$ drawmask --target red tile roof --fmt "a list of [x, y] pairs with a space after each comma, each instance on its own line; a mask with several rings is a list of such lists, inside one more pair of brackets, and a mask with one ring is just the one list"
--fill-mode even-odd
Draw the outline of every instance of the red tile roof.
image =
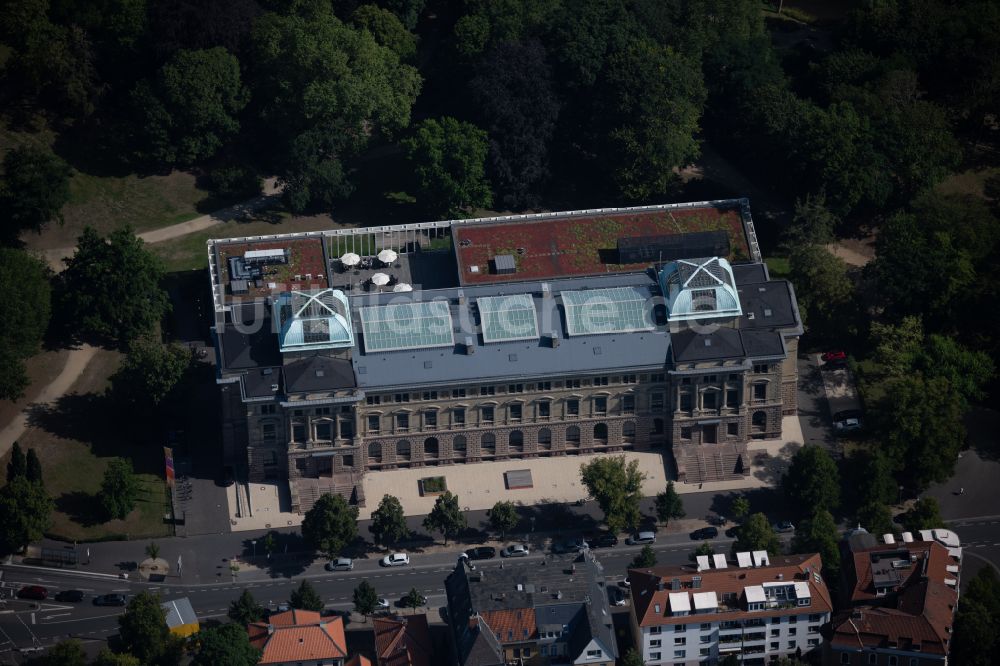
[[[563, 276], [588, 275], [642, 270], [639, 264], [624, 265], [608, 263], [609, 256], [616, 255], [618, 238], [721, 230], [728, 232], [732, 249], [730, 259], [748, 258], [750, 254], [739, 208], [720, 208], [705, 206], [696, 208], [658, 209], [615, 214], [555, 214], [547, 219], [463, 225], [452, 227], [461, 284], [474, 284], [545, 279]], [[515, 257], [516, 273], [499, 275], [490, 273], [490, 261], [495, 255], [509, 255]], [[471, 273], [471, 266], [479, 266], [479, 272]]]
[[356, 655], [350, 659], [345, 663], [345, 666], [372, 666], [372, 662], [364, 656], [360, 655]]
[[431, 658], [433, 651], [426, 615], [421, 614], [402, 617], [390, 618], [385, 617], [373, 619], [373, 626], [375, 638], [376, 659], [379, 666], [431, 666]]
[[343, 622], [341, 616], [322, 618], [319, 613], [300, 610], [292, 610], [274, 615], [265, 622], [252, 623], [247, 627], [250, 643], [263, 651], [259, 664], [278, 664], [288, 662], [328, 659], [339, 659], [347, 656]]
[[[719, 611], [712, 618], [723, 621], [764, 617], [828, 612], [832, 612], [832, 601], [826, 585], [814, 577], [821, 572], [822, 563], [819, 554], [776, 556], [769, 565], [758, 567], [734, 567], [698, 571], [692, 567], [661, 567], [640, 570], [630, 569], [629, 574], [634, 611], [639, 626], [651, 626], [690, 623], [693, 617], [704, 617], [704, 615], [671, 615], [669, 599], [671, 579], [676, 578], [681, 581], [681, 592], [715, 592], [719, 602]], [[744, 596], [744, 588], [779, 581], [789, 583], [806, 583], [809, 587], [811, 601], [809, 607], [769, 608], [763, 611], [747, 611]], [[736, 594], [737, 603], [728, 605], [723, 602], [723, 595], [728, 593]], [[692, 576], [701, 576], [701, 589], [692, 588]]]
[[501, 643], [533, 640], [537, 638], [536, 614], [534, 608], [518, 608], [487, 611], [482, 611], [480, 615]]

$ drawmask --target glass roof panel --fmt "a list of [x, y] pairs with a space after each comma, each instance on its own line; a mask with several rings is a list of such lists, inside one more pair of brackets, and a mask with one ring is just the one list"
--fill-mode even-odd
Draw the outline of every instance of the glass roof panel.
[[614, 287], [612, 288], [561, 292], [567, 323], [567, 331], [570, 336], [653, 330], [651, 294], [647, 288], [635, 287]]
[[480, 314], [484, 343], [532, 339], [538, 339], [537, 316], [532, 297], [526, 293], [508, 296], [488, 297], [481, 297], [476, 300]]
[[449, 346], [454, 344], [452, 321], [449, 305], [446, 301], [430, 301], [362, 307], [360, 313], [366, 351], [370, 352], [393, 351], [418, 348]]

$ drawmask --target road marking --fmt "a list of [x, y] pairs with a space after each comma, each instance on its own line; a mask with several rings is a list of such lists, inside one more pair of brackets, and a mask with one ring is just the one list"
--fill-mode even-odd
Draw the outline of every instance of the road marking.
[[57, 617], [61, 617], [71, 615], [71, 613], [59, 613], [61, 614], [57, 614], [49, 615], [41, 617], [41, 620], [45, 621], [46, 620], [50, 620]]
[[36, 623], [36, 615], [33, 611], [31, 614], [31, 621], [32, 625], [35, 625]]

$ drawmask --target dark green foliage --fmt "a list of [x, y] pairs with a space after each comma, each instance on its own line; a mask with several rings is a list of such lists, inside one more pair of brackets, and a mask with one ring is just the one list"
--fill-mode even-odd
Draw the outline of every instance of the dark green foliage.
[[358, 507], [349, 505], [341, 495], [327, 493], [322, 495], [304, 517], [301, 530], [302, 536], [308, 544], [331, 559], [339, 556], [342, 549], [357, 537], [357, 523]]
[[74, 333], [95, 336], [120, 346], [125, 346], [140, 336], [153, 330], [170, 307], [167, 295], [159, 283], [164, 275], [160, 260], [143, 247], [143, 241], [135, 236], [133, 229], [127, 225], [119, 228], [103, 238], [91, 227], [87, 227], [78, 239], [76, 253], [67, 262], [67, 269], [60, 274], [60, 314], [75, 327]]
[[740, 528], [737, 539], [733, 545], [733, 551], [743, 551], [764, 550], [773, 555], [781, 552], [781, 544], [765, 514], [761, 513], [755, 513], [750, 515]]
[[166, 623], [166, 612], [161, 606], [161, 599], [158, 593], [147, 591], [142, 591], [130, 598], [124, 614], [118, 617], [120, 639], [123, 650], [135, 656], [142, 664], [155, 664], [167, 657], [171, 649], [172, 639]]
[[485, 165], [488, 145], [486, 133], [471, 124], [444, 117], [439, 120], [427, 119], [416, 126], [413, 136], [402, 142], [419, 184], [418, 198], [431, 215], [448, 219], [466, 216], [468, 208], [486, 208], [492, 204], [492, 195], [485, 177]]
[[264, 607], [256, 601], [249, 589], [244, 589], [239, 598], [233, 601], [230, 605], [228, 616], [234, 622], [239, 625], [244, 626], [252, 622], [256, 622], [263, 618], [264, 614]]
[[655, 566], [657, 562], [656, 555], [652, 548], [646, 544], [630, 563], [630, 568], [649, 568]]
[[112, 377], [112, 390], [121, 402], [145, 409], [156, 408], [171, 395], [183, 378], [191, 363], [191, 351], [179, 343], [165, 344], [148, 337], [133, 341], [118, 371]]
[[659, 521], [665, 525], [672, 519], [684, 518], [685, 514], [683, 507], [683, 502], [678, 493], [676, 492], [673, 481], [669, 481], [665, 490], [656, 496], [655, 504], [656, 514]]
[[18, 476], [7, 483], [0, 491], [0, 556], [18, 552], [30, 543], [39, 540], [51, 525], [51, 514], [54, 508], [53, 502], [41, 484], [30, 481], [25, 476]]
[[962, 400], [961, 408], [963, 413], [967, 412], [971, 401], [985, 398], [984, 387], [995, 377], [996, 365], [988, 354], [964, 346], [953, 338], [936, 334], [928, 336], [917, 352], [915, 365], [926, 377], [944, 379]]
[[313, 586], [307, 580], [303, 580], [298, 588], [291, 593], [290, 602], [291, 607], [293, 608], [318, 612], [322, 610], [324, 606], [323, 601]]
[[50, 151], [27, 146], [22, 146], [9, 151], [3, 159], [3, 177], [0, 181], [0, 241], [8, 243], [16, 240], [22, 231], [41, 232], [45, 225], [54, 219], [62, 223], [61, 208], [69, 201], [69, 178], [72, 172], [65, 162]]
[[26, 459], [25, 476], [28, 481], [43, 485], [43, 475], [41, 463], [34, 449], [29, 449], [27, 453]]
[[489, 511], [489, 518], [491, 526], [500, 533], [501, 540], [505, 539], [507, 533], [514, 529], [518, 524], [521, 519], [513, 502], [507, 501], [497, 501]]
[[836, 522], [830, 512], [824, 508], [817, 508], [809, 518], [800, 522], [792, 542], [792, 551], [799, 553], [811, 553], [816, 552], [820, 554], [827, 579], [832, 582], [837, 580], [841, 561], [839, 547], [839, 530]]
[[854, 523], [859, 526], [865, 529], [872, 534], [878, 537], [885, 534], [889, 534], [898, 532], [894, 525], [892, 513], [887, 505], [883, 503], [873, 502], [868, 502], [860, 506], [856, 511], [854, 517]]
[[221, 197], [246, 199], [260, 195], [263, 183], [261, 178], [254, 169], [245, 166], [229, 165], [213, 169], [208, 175], [208, 185], [214, 194]]
[[634, 648], [630, 648], [621, 661], [622, 666], [645, 666], [645, 663], [640, 654]]
[[42, 658], [28, 662], [37, 666], [87, 666], [88, 661], [86, 653], [83, 649], [81, 642], [77, 639], [66, 639], [50, 647]]
[[135, 657], [129, 654], [117, 654], [111, 651], [109, 648], [105, 647], [99, 653], [92, 666], [142, 666], [140, 661]]
[[225, 624], [219, 627], [208, 628], [199, 633], [198, 640], [200, 647], [192, 662], [193, 666], [257, 666], [262, 652], [250, 644], [248, 634], [245, 627], [235, 624]]
[[638, 460], [627, 461], [623, 455], [618, 457], [599, 457], [580, 467], [581, 483], [587, 488], [588, 494], [597, 501], [604, 514], [604, 521], [610, 531], [616, 533], [637, 527], [641, 517], [639, 503], [642, 497], [642, 482], [646, 476], [638, 469]]
[[844, 474], [844, 496], [850, 503], [852, 511], [871, 503], [882, 505], [894, 503], [898, 500], [898, 486], [892, 475], [892, 466], [882, 449], [874, 448], [869, 450], [858, 449], [852, 452], [847, 459]]
[[370, 615], [376, 610], [378, 598], [375, 588], [365, 579], [357, 586], [353, 592], [353, 598], [354, 610], [366, 617]]
[[100, 500], [102, 507], [109, 519], [124, 519], [133, 509], [138, 498], [139, 488], [139, 481], [134, 473], [131, 461], [123, 458], [113, 458], [109, 462], [104, 474], [101, 486]]
[[6, 477], [8, 484], [16, 478], [22, 478], [27, 476], [27, 462], [26, 457], [18, 442], [16, 440], [12, 446], [10, 459], [7, 464]]
[[738, 521], [742, 521], [745, 517], [749, 515], [750, 509], [750, 502], [745, 496], [741, 495], [733, 499], [732, 508], [733, 518]]
[[50, 272], [43, 262], [21, 250], [0, 247], [0, 287], [7, 296], [0, 305], [0, 399], [15, 400], [22, 398], [29, 382], [23, 360], [37, 353], [49, 323], [51, 311], [51, 295]]
[[410, 533], [401, 504], [396, 496], [384, 495], [377, 508], [372, 514], [369, 530], [373, 535], [377, 544], [388, 546], [395, 543], [404, 538]]
[[800, 516], [808, 516], [818, 509], [834, 510], [839, 506], [840, 498], [839, 475], [836, 464], [832, 459], [826, 449], [815, 445], [807, 445], [796, 451], [781, 484], [790, 505]]
[[810, 332], [821, 338], [842, 340], [848, 331], [850, 319], [849, 314], [852, 310], [852, 301], [856, 298], [851, 281], [847, 274], [848, 265], [821, 245], [810, 244], [789, 248], [790, 270], [789, 278], [794, 286], [800, 313]]
[[984, 565], [969, 583], [961, 598], [955, 615], [954, 628], [950, 659], [956, 666], [992, 666], [1000, 653], [1000, 581], [993, 567]]
[[816, 195], [807, 194], [804, 199], [796, 199], [795, 210], [791, 223], [783, 232], [783, 243], [790, 253], [798, 249], [813, 245], [823, 245], [834, 241], [834, 231], [838, 222], [837, 218], [826, 208], [826, 195], [822, 192]]
[[349, 180], [337, 146], [340, 141], [330, 128], [318, 128], [305, 131], [291, 141], [288, 157], [280, 180], [283, 186], [282, 201], [292, 212], [301, 213], [311, 209], [329, 209], [336, 201], [346, 198], [353, 190], [353, 185]]
[[466, 527], [466, 518], [459, 505], [458, 497], [449, 491], [438, 496], [430, 513], [423, 521], [423, 527], [428, 531], [441, 533], [444, 538], [444, 542], [447, 546], [449, 536], [453, 536]]
[[414, 610], [422, 606], [426, 603], [426, 599], [416, 588], [412, 588], [402, 599], [403, 605]]
[[407, 29], [396, 15], [387, 10], [372, 4], [359, 6], [352, 15], [351, 20], [357, 27], [362, 28], [371, 33], [377, 43], [392, 50], [404, 61], [409, 60], [416, 55], [416, 37], [411, 33]]
[[378, 4], [382, 7], [392, 12], [407, 30], [412, 30], [416, 27], [421, 14], [425, 6], [426, 0], [378, 0]]
[[688, 557], [691, 562], [695, 562], [698, 556], [711, 556], [715, 554], [715, 550], [711, 543], [707, 541], [703, 541]]
[[915, 533], [927, 529], [936, 529], [944, 526], [944, 521], [940, 514], [940, 509], [937, 500], [932, 497], [922, 497], [915, 502], [911, 509], [903, 515], [903, 525], [906, 530]]

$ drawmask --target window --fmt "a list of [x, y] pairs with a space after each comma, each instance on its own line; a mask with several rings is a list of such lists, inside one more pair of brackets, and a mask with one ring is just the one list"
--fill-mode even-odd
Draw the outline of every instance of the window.
[[531, 652], [530, 648], [527, 648], [527, 647], [522, 649], [522, 656], [526, 658], [530, 657], [531, 656]]
[[713, 390], [714, 391], [707, 391], [703, 392], [702, 397], [703, 409], [708, 410], [713, 410], [717, 409], [717, 392]]
[[603, 652], [599, 649], [595, 650], [587, 650], [587, 658], [601, 658]]
[[396, 454], [398, 459], [408, 461], [411, 457], [411, 443], [407, 440], [401, 440], [397, 442], [396, 449]]
[[681, 645], [686, 645], [686, 638], [684, 637], [675, 637], [674, 642], [674, 646]]
[[686, 656], [686, 650], [675, 650], [674, 653], [674, 658], [677, 659], [684, 659]]
[[796, 641], [787, 641], [787, 649], [795, 649], [796, 645]]
[[297, 442], [306, 442], [306, 428], [304, 424], [292, 424], [292, 441]]
[[[342, 458], [343, 467], [348, 468], [354, 468], [354, 455], [344, 455]], [[332, 467], [331, 470], [324, 470], [327, 471], [332, 471]]]
[[509, 436], [509, 445], [512, 451], [519, 452], [523, 452], [524, 448], [524, 436], [522, 431], [518, 430], [513, 430]]
[[692, 432], [690, 427], [682, 427], [680, 431], [680, 435], [681, 439], [690, 440], [691, 438], [691, 432]]
[[571, 443], [579, 447], [580, 441], [580, 431], [579, 427], [575, 426], [571, 426], [567, 428], [566, 434], [566, 438], [567, 442]]
[[382, 460], [382, 448], [381, 443], [377, 442], [371, 442], [368, 447], [368, 456], [370, 461], [373, 462], [380, 463]]
[[753, 374], [767, 374], [769, 370], [768, 364], [753, 364]]
[[778, 651], [780, 648], [780, 642], [771, 642], [769, 645], [770, 650], [774, 651]]
[[675, 625], [675, 633], [682, 633], [686, 631], [686, 625], [681, 624], [683, 625]]
[[464, 427], [465, 423], [465, 408], [455, 408], [453, 411], [453, 423], [455, 427]]
[[424, 421], [425, 427], [432, 428], [436, 428], [438, 423], [438, 413], [435, 409], [424, 413]]
[[797, 632], [797, 628], [792, 627], [788, 629], [788, 635], [791, 636], [795, 636]]
[[461, 456], [465, 456], [467, 451], [467, 440], [465, 436], [460, 435], [455, 437], [453, 441], [452, 448], [454, 453]]
[[572, 416], [579, 416], [579, 399], [570, 399], [566, 401], [566, 409], [567, 415]]
[[516, 384], [512, 384], [508, 385], [508, 393], [524, 393], [524, 385], [520, 383]]
[[380, 432], [380, 422], [381, 420], [379, 415], [368, 415], [367, 420], [368, 428], [368, 432], [372, 433], [376, 433]]
[[599, 423], [594, 426], [593, 433], [595, 441], [602, 444], [607, 444], [608, 438], [608, 428], [606, 424], [602, 423]]
[[273, 423], [264, 423], [261, 427], [261, 435], [263, 440], [272, 442], [276, 440], [276, 425]]
[[581, 379], [567, 379], [566, 382], [566, 388], [577, 389], [581, 388]]
[[635, 374], [626, 374], [628, 375], [623, 375], [621, 379], [623, 384], [633, 384], [637, 382], [637, 378]]
[[537, 440], [540, 447], [544, 449], [551, 449], [552, 437], [551, 430], [547, 428], [543, 428], [538, 431]]
[[305, 472], [307, 468], [308, 464], [307, 458], [296, 458], [296, 469], [301, 472]]
[[685, 412], [690, 412], [692, 409], [692, 394], [684, 392], [680, 396], [680, 411]]
[[490, 406], [485, 406], [481, 408], [481, 419], [484, 424], [492, 424], [494, 421], [494, 407]]
[[658, 625], [649, 628], [649, 633], [652, 634], [657, 635], [661, 633], [661, 631], [662, 627]]
[[657, 648], [661, 647], [662, 641], [659, 639], [654, 639], [650, 640], [650, 647], [653, 648]]
[[888, 666], [897, 666], [898, 662], [898, 657], [894, 655], [889, 655], [888, 658]]
[[367, 396], [366, 401], [367, 405], [372, 406], [381, 404], [381, 396], [375, 395], [373, 396]]
[[481, 440], [482, 449], [489, 454], [494, 454], [496, 450], [496, 436], [492, 433], [484, 433]]
[[700, 656], [710, 656], [711, 650], [711, 648], [701, 648], [699, 652]]
[[719, 380], [718, 379], [717, 375], [707, 375], [703, 377], [703, 383], [713, 384], [717, 382]]
[[789, 624], [796, 624], [798, 619], [797, 616], [792, 615], [788, 617], [788, 620]]
[[810, 622], [821, 622], [822, 620], [822, 615], [820, 614], [810, 614], [808, 620]]
[[438, 391], [424, 391], [421, 398], [425, 401], [434, 400], [438, 399]]
[[410, 402], [410, 395], [407, 393], [398, 393], [394, 395], [394, 401], [397, 403]]
[[551, 407], [551, 403], [547, 401], [537, 403], [537, 412], [539, 418], [547, 419], [550, 417]]
[[396, 415], [396, 429], [399, 431], [407, 431], [409, 427], [409, 414], [404, 413]]
[[753, 399], [756, 401], [762, 401], [766, 399], [767, 395], [767, 383], [760, 382], [753, 385]]
[[427, 458], [438, 458], [440, 454], [439, 442], [437, 438], [432, 437], [426, 439], [424, 443], [424, 453]]
[[651, 411], [662, 411], [664, 406], [664, 397], [663, 393], [652, 393], [650, 399], [650, 407]]
[[276, 412], [276, 405], [272, 404], [269, 404], [260, 406], [260, 415], [274, 415]]
[[622, 409], [623, 413], [628, 414], [635, 414], [635, 395], [624, 395], [622, 398]]
[[650, 375], [650, 381], [654, 383], [661, 383], [665, 381], [665, 373], [654, 373]]
[[522, 404], [513, 404], [509, 406], [509, 417], [511, 421], [518, 422], [522, 420]]
[[731, 422], [727, 424], [727, 434], [731, 437], [735, 437], [739, 435], [739, 422]]
[[628, 421], [622, 424], [622, 432], [623, 442], [630, 443], [634, 442], [636, 433], [636, 426], [634, 422]]
[[651, 652], [650, 655], [650, 660], [655, 661], [659, 661], [661, 658], [661, 653], [659, 652]]
[[550, 391], [552, 388], [552, 381], [544, 381], [537, 384], [537, 390], [542, 391]]
[[664, 433], [664, 420], [656, 417], [653, 421], [653, 433], [658, 435]]
[[464, 387], [459, 389], [452, 389], [451, 394], [452, 398], [465, 398], [467, 394], [467, 391]]
[[594, 412], [598, 414], [605, 414], [607, 411], [607, 397], [595, 397], [593, 404], [594, 408]]
[[609, 383], [609, 378], [605, 376], [606, 377], [593, 377], [593, 386], [607, 386]]
[[480, 396], [490, 396], [495, 395], [495, 386], [481, 386], [479, 389]]
[[820, 630], [819, 626], [811, 626], [809, 627], [808, 628], [808, 633], [811, 634], [818, 634]]
[[326, 441], [332, 441], [333, 437], [333, 432], [332, 423], [328, 421], [316, 423], [315, 429], [317, 440]]
[[739, 391], [736, 389], [727, 389], [726, 394], [726, 406], [730, 408], [739, 408]]
[[780, 633], [780, 629], [771, 629], [770, 632], [770, 636], [773, 637], [779, 637]]
[[686, 377], [682, 378], [681, 383], [683, 385], [690, 385], [691, 383], [691, 378], [689, 377]]

